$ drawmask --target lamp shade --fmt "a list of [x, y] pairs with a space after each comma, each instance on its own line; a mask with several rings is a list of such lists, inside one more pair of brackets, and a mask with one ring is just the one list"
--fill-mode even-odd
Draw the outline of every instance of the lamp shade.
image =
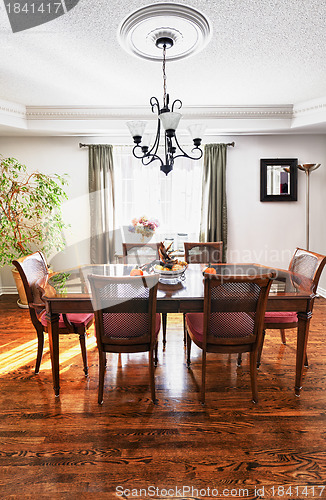
[[138, 137], [136, 136], [142, 137], [147, 123], [146, 121], [127, 121], [126, 124], [127, 125], [132, 136], [133, 137]]
[[181, 113], [173, 112], [164, 112], [159, 115], [164, 130], [176, 130], [180, 121], [181, 117]]
[[152, 139], [152, 135], [148, 133], [146, 133], [142, 138], [142, 146], [148, 147], [149, 148], [151, 144]]
[[188, 130], [190, 134], [192, 139], [202, 139], [204, 134], [205, 129], [205, 125], [201, 123], [197, 123], [199, 124], [193, 124], [188, 127]]

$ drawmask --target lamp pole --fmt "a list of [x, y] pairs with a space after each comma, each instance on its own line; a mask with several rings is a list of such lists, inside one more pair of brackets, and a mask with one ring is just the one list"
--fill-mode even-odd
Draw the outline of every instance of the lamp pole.
[[317, 169], [322, 165], [320, 164], [312, 164], [308, 164], [297, 165], [299, 169], [305, 172], [306, 176], [306, 250], [309, 250], [309, 199], [310, 195], [309, 191], [310, 185], [310, 172], [311, 172]]

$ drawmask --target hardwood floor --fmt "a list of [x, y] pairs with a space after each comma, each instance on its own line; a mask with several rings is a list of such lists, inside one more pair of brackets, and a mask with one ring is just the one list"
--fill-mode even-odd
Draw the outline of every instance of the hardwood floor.
[[208, 354], [206, 404], [204, 408], [199, 402], [201, 351], [193, 344], [191, 371], [186, 369], [181, 315], [169, 315], [166, 351], [159, 345], [159, 364], [156, 370], [157, 406], [151, 403], [146, 354], [108, 355], [103, 406], [97, 405], [98, 360], [93, 330], [88, 338], [89, 379], [84, 378], [78, 335], [60, 336], [61, 398], [54, 397], [47, 339], [39, 375], [33, 372], [36, 356], [36, 335], [31, 324], [28, 311], [19, 309], [15, 303], [15, 296], [0, 296], [0, 382], [0, 498], [103, 499], [130, 498], [212, 498], [281, 499], [326, 498], [326, 489], [321, 491], [326, 479], [325, 412], [325, 353], [326, 299], [316, 299], [308, 347], [309, 367], [306, 371], [301, 398], [294, 396], [295, 351], [295, 332], [287, 331], [287, 345], [281, 345], [279, 332], [267, 331], [261, 366], [258, 377], [260, 404], [254, 405], [251, 401], [248, 357], [244, 355], [241, 369], [236, 367], [236, 356]]

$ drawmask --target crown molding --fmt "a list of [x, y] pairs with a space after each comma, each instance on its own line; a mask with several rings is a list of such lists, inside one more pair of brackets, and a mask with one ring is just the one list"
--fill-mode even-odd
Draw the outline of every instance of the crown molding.
[[20, 118], [26, 118], [26, 106], [25, 106], [21, 104], [0, 99], [0, 115], [5, 114]]
[[[155, 127], [156, 115], [151, 112], [150, 106], [114, 106], [25, 106], [21, 104], [0, 100], [0, 132], [4, 135], [37, 135], [58, 136], [81, 135], [85, 136], [100, 135], [124, 134], [126, 129], [125, 122], [129, 120], [144, 120], [149, 121], [149, 127]], [[217, 106], [185, 106], [182, 110], [183, 119], [180, 128], [184, 128], [192, 121], [202, 121], [212, 134], [239, 134], [318, 133], [326, 133], [326, 97], [294, 105], [289, 105]]]
[[[150, 110], [149, 106], [94, 107], [62, 106], [51, 107], [39, 106], [28, 106], [26, 112], [27, 120], [95, 120], [99, 119], [104, 120], [111, 120], [150, 119], [157, 118]], [[293, 105], [285, 105], [283, 106], [190, 106], [182, 108], [183, 119], [190, 119], [194, 117], [197, 119], [235, 119], [291, 119], [293, 115]]]
[[321, 112], [325, 112], [326, 110], [326, 97], [322, 97], [322, 98], [315, 99], [299, 103], [293, 106], [293, 117], [300, 117], [300, 116], [312, 113]]
[[326, 124], [326, 97], [315, 99], [300, 103], [294, 106], [293, 111], [292, 128], [296, 128], [313, 126]]

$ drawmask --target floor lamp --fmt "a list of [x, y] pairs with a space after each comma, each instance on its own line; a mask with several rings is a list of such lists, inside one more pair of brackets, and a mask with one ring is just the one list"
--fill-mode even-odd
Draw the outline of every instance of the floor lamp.
[[303, 164], [298, 166], [299, 169], [305, 172], [306, 176], [306, 250], [309, 250], [309, 180], [310, 172], [311, 172], [319, 168], [321, 164]]

